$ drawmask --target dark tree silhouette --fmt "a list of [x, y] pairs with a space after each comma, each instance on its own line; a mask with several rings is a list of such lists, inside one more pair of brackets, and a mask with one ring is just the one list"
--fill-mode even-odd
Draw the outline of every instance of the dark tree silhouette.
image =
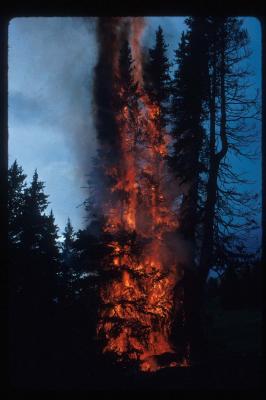
[[248, 182], [236, 172], [228, 159], [227, 155], [249, 157], [254, 157], [247, 150], [256, 139], [256, 135], [249, 133], [252, 128], [249, 121], [258, 117], [257, 97], [250, 98], [247, 93], [249, 84], [246, 80], [249, 74], [244, 62], [250, 55], [247, 32], [242, 27], [243, 22], [240, 18], [195, 17], [186, 19], [188, 31], [182, 34], [180, 45], [176, 53], [176, 62], [178, 66], [172, 84], [172, 102], [173, 134], [175, 142], [170, 162], [177, 175], [186, 185], [181, 206], [181, 230], [184, 236], [194, 244], [195, 257], [200, 259], [200, 273], [204, 283], [211, 268], [225, 268], [233, 254], [237, 252], [237, 244], [256, 227], [254, 216], [257, 206], [257, 195], [237, 190], [236, 185]]
[[[8, 193], [9, 233], [8, 237], [9, 251], [9, 318], [10, 338], [12, 349], [11, 354], [13, 374], [18, 382], [23, 382], [29, 373], [34, 377], [35, 370], [30, 365], [35, 362], [37, 374], [41, 361], [45, 365], [49, 362], [53, 346], [52, 332], [54, 309], [54, 300], [57, 294], [56, 277], [56, 272], [59, 266], [59, 251], [57, 243], [58, 231], [52, 211], [49, 215], [45, 214], [48, 204], [48, 196], [44, 192], [44, 183], [39, 180], [37, 171], [35, 171], [31, 182], [28, 187], [24, 181], [26, 177], [18, 163], [14, 162], [9, 169], [8, 178]], [[23, 370], [18, 366], [22, 364]]]
[[[200, 269], [203, 282], [205, 282], [210, 269], [215, 265], [215, 251], [223, 241], [226, 249], [231, 253], [237, 250], [235, 239], [241, 242], [241, 228], [247, 236], [256, 225], [253, 218], [257, 207], [256, 200], [258, 195], [238, 191], [235, 187], [236, 183], [241, 184], [246, 181], [234, 171], [227, 158], [228, 153], [249, 157], [248, 152], [243, 151], [254, 142], [256, 135], [250, 133], [250, 128], [249, 120], [257, 118], [258, 113], [257, 106], [257, 97], [250, 98], [247, 92], [248, 84], [246, 80], [249, 73], [243, 61], [249, 57], [250, 53], [247, 47], [248, 43], [248, 33], [242, 28], [243, 20], [232, 17], [225, 18], [208, 18], [209, 66], [209, 91], [208, 102], [210, 131], [209, 136], [209, 147], [208, 174], [206, 190], [206, 200], [204, 208], [202, 240], [200, 262]], [[233, 236], [236, 229], [237, 235]]]
[[35, 171], [30, 186], [25, 189], [24, 196], [24, 203], [23, 208], [22, 221], [24, 228], [21, 237], [21, 245], [23, 249], [31, 254], [40, 254], [41, 248], [41, 242], [43, 231], [43, 226], [44, 212], [48, 205], [48, 196], [44, 192], [44, 182], [38, 180], [38, 174], [36, 169]]
[[18, 246], [20, 240], [23, 227], [22, 226], [22, 218], [24, 203], [24, 190], [26, 186], [25, 180], [27, 175], [23, 173], [22, 167], [18, 165], [17, 161], [15, 161], [10, 167], [8, 171], [8, 209], [9, 213], [8, 218], [8, 233], [9, 243], [12, 247], [12, 251], [14, 251], [14, 248]]
[[[196, 341], [200, 335], [201, 317], [206, 281], [211, 268], [222, 274], [229, 265], [234, 266], [241, 253], [238, 249], [244, 243], [243, 239], [256, 227], [254, 216], [257, 206], [256, 195], [237, 190], [235, 184], [248, 183], [235, 170], [227, 155], [251, 157], [245, 149], [255, 142], [255, 135], [250, 134], [250, 120], [257, 118], [257, 99], [248, 97], [247, 92], [248, 84], [246, 80], [248, 73], [244, 60], [250, 56], [247, 32], [242, 28], [242, 19], [230, 17], [223, 18], [213, 17], [193, 17], [186, 20], [188, 31], [181, 36], [181, 41], [176, 54], [177, 69], [174, 75], [172, 87], [172, 104], [173, 132], [175, 142], [170, 162], [180, 180], [186, 184], [181, 207], [181, 232], [193, 244], [195, 265], [194, 272], [187, 269], [184, 280], [186, 299], [188, 329]], [[249, 256], [245, 250], [245, 262]], [[198, 335], [194, 335], [197, 329]]]
[[208, 48], [205, 23], [205, 18], [196, 17], [185, 20], [188, 27], [187, 33], [182, 33], [179, 46], [175, 53], [175, 63], [177, 67], [174, 73], [172, 84], [171, 108], [172, 126], [171, 132], [174, 139], [173, 150], [169, 158], [169, 163], [180, 182], [185, 188], [180, 208], [180, 232], [191, 245], [191, 265], [186, 265], [183, 282], [184, 292], [185, 327], [185, 335], [191, 346], [191, 357], [194, 359], [196, 348], [203, 349], [203, 338], [201, 318], [201, 311], [199, 301], [200, 291], [198, 281], [198, 266], [196, 261], [200, 250], [199, 235], [199, 224], [201, 215], [201, 196], [204, 196], [204, 186], [202, 174], [206, 173], [206, 134], [204, 127], [204, 121], [207, 115], [208, 75]]
[[144, 81], [145, 88], [152, 102], [159, 106], [159, 114], [156, 121], [159, 129], [165, 128], [166, 125], [169, 120], [169, 101], [171, 86], [170, 88], [171, 83], [170, 72], [169, 73], [170, 65], [166, 52], [168, 46], [166, 45], [162, 28], [159, 26], [156, 32], [156, 39], [155, 46], [149, 50], [149, 57], [144, 68], [145, 72], [144, 75], [145, 83]]
[[201, 173], [206, 172], [206, 163], [204, 157], [206, 134], [203, 125], [207, 113], [206, 104], [208, 89], [207, 83], [208, 73], [208, 65], [207, 42], [206, 33], [204, 29], [205, 18], [187, 18], [188, 31], [182, 34], [179, 46], [175, 53], [175, 61], [177, 66], [172, 82], [172, 100], [171, 104], [172, 126], [172, 134], [175, 141], [172, 154], [170, 158], [170, 164], [181, 182], [187, 186], [181, 206], [181, 231], [186, 239], [191, 241], [193, 247], [196, 251], [196, 235], [197, 225], [199, 221], [198, 214], [200, 190], [202, 189], [202, 182]]
[[44, 228], [41, 242], [40, 247], [43, 254], [49, 257], [48, 259], [52, 261], [53, 262], [58, 263], [59, 261], [59, 250], [57, 242], [58, 238], [59, 238], [58, 233], [59, 227], [55, 224], [55, 220], [54, 215], [52, 209], [47, 217], [46, 214], [44, 218], [43, 228]]
[[10, 290], [10, 303], [12, 307], [15, 307], [16, 303], [19, 299], [22, 290], [24, 278], [23, 270], [20, 266], [21, 258], [21, 237], [24, 227], [22, 221], [24, 202], [24, 192], [26, 185], [25, 181], [26, 177], [21, 166], [20, 167], [16, 160], [10, 167], [8, 171], [8, 256], [10, 268], [9, 267]]
[[62, 251], [62, 260], [64, 264], [68, 267], [70, 267], [73, 261], [74, 255], [74, 249], [75, 235], [73, 227], [71, 223], [70, 218], [68, 218], [67, 223], [65, 229], [63, 233], [64, 240], [61, 247]]

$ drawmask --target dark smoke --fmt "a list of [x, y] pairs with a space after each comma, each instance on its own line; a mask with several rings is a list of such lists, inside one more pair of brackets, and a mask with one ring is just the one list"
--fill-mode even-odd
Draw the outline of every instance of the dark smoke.
[[99, 53], [98, 62], [95, 68], [94, 91], [95, 113], [95, 122], [97, 133], [97, 137], [101, 145], [112, 147], [113, 151], [119, 147], [116, 142], [118, 137], [117, 134], [114, 116], [112, 109], [113, 87], [115, 76], [115, 67], [122, 39], [127, 39], [129, 34], [129, 22], [127, 18], [115, 17], [104, 17], [98, 18], [97, 25], [97, 37]]

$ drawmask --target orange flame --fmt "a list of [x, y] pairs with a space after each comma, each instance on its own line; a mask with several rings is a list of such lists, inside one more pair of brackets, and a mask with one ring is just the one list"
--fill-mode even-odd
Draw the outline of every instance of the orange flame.
[[[114, 352], [119, 360], [128, 359], [139, 361], [141, 371], [155, 371], [162, 367], [157, 359], [162, 354], [175, 354], [170, 337], [175, 306], [174, 290], [178, 281], [182, 276], [175, 250], [169, 244], [165, 237], [174, 233], [178, 227], [178, 218], [173, 209], [172, 198], [168, 191], [168, 183], [171, 178], [165, 157], [167, 155], [170, 138], [166, 131], [158, 128], [156, 121], [161, 112], [159, 106], [152, 103], [143, 88], [142, 65], [142, 54], [140, 44], [141, 36], [145, 25], [143, 18], [131, 18], [130, 43], [135, 64], [134, 77], [139, 84], [139, 102], [137, 110], [132, 110], [138, 126], [131, 128], [128, 106], [123, 107], [115, 116], [119, 135], [121, 150], [121, 159], [106, 172], [109, 176], [116, 177], [117, 181], [110, 189], [112, 193], [124, 192], [123, 198], [116, 197], [116, 201], [109, 200], [104, 205], [104, 213], [106, 217], [105, 231], [116, 236], [122, 231], [130, 234], [125, 243], [114, 239], [109, 245], [111, 252], [106, 262], [112, 270], [120, 274], [103, 285], [100, 293], [103, 306], [101, 310], [97, 331], [105, 340], [104, 352]], [[136, 251], [134, 240], [130, 237], [134, 234], [141, 243], [141, 251]], [[167, 366], [172, 367], [186, 364], [170, 361]], [[136, 131], [140, 132], [137, 138]]]

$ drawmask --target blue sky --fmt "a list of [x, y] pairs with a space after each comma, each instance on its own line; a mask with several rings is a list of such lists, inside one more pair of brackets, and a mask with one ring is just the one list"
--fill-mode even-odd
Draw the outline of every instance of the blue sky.
[[[9, 165], [16, 159], [23, 167], [29, 182], [36, 167], [41, 180], [45, 181], [50, 203], [49, 207], [53, 209], [57, 223], [62, 231], [69, 215], [76, 230], [84, 225], [84, 215], [83, 207], [79, 207], [89, 193], [83, 187], [87, 185], [85, 173], [90, 171], [91, 160], [96, 150], [96, 135], [93, 122], [92, 88], [93, 78], [92, 72], [97, 60], [97, 47], [95, 37], [95, 20], [80, 18], [40, 18], [16, 18], [11, 21], [9, 29]], [[173, 57], [173, 50], [177, 48], [180, 35], [185, 26], [183, 17], [148, 17], [144, 39], [146, 44], [153, 43], [155, 31], [160, 23], [164, 31], [166, 41], [169, 45], [168, 56]], [[245, 24], [250, 34], [253, 53], [250, 63], [255, 74], [253, 78], [256, 87], [261, 88], [261, 36], [259, 20], [252, 18], [245, 18]], [[248, 171], [248, 175], [256, 181], [252, 190], [260, 190], [260, 160], [238, 165]], [[258, 138], [260, 133], [258, 128]]]

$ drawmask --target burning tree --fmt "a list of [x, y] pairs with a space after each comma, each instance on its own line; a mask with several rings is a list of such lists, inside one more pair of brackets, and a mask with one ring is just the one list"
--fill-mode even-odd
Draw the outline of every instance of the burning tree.
[[[112, 36], [112, 42], [107, 53], [101, 52], [96, 72], [95, 99], [98, 107], [96, 124], [98, 131], [102, 163], [98, 173], [103, 185], [94, 191], [103, 220], [102, 229], [102, 237], [109, 250], [102, 260], [103, 283], [100, 289], [101, 304], [97, 332], [103, 343], [103, 351], [112, 353], [121, 361], [136, 361], [142, 371], [154, 371], [162, 366], [162, 355], [168, 354], [167, 366], [185, 365], [186, 360], [183, 354], [178, 357], [171, 339], [171, 334], [174, 317], [182, 308], [182, 295], [176, 296], [176, 288], [183, 275], [183, 268], [176, 249], [178, 227], [177, 182], [170, 172], [167, 161], [168, 147], [170, 143], [170, 137], [164, 128], [159, 126], [160, 105], [152, 100], [144, 88], [142, 70], [142, 55], [140, 44], [143, 22], [141, 18], [113, 18], [99, 20], [100, 41], [106, 47], [106, 38]], [[103, 91], [103, 81], [106, 86], [104, 99], [102, 99]], [[107, 130], [108, 122], [110, 131]]]

